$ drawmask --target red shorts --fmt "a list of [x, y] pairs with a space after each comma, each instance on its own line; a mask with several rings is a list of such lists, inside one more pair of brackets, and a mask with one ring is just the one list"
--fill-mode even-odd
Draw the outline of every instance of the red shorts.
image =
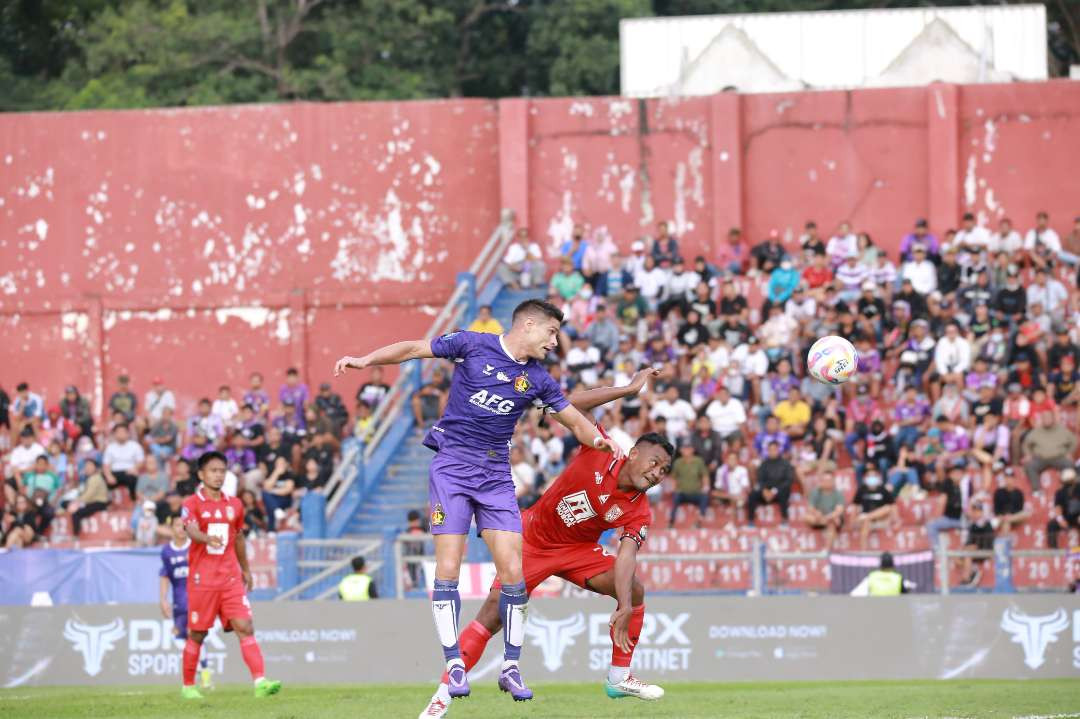
[[231, 586], [219, 589], [196, 587], [189, 587], [188, 597], [189, 611], [189, 631], [207, 631], [211, 628], [219, 617], [224, 628], [230, 629], [229, 620], [236, 619], [252, 619], [251, 607], [242, 582], [236, 582]]
[[[537, 548], [526, 543], [523, 547], [522, 561], [527, 593], [531, 594], [534, 589], [550, 576], [557, 576], [585, 589], [587, 580], [614, 568], [615, 557], [606, 553], [600, 545], [592, 543], [554, 546], [543, 548]], [[496, 579], [493, 588], [501, 586], [500, 580]]]

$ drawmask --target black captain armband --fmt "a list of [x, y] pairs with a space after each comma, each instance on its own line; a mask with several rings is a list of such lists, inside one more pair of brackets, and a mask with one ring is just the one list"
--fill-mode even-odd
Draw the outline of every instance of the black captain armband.
[[629, 539], [635, 542], [639, 550], [646, 538], [646, 528], [643, 527], [639, 533], [625, 532], [618, 538], [620, 542], [625, 539]]

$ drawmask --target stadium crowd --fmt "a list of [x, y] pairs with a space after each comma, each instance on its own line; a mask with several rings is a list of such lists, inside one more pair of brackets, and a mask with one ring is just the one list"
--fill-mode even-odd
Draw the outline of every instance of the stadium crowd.
[[[197, 489], [195, 462], [203, 452], [217, 448], [228, 457], [229, 473], [224, 490], [245, 502], [247, 533], [273, 532], [282, 526], [297, 527], [299, 500], [308, 491], [322, 491], [331, 476], [344, 436], [362, 432], [371, 410], [388, 388], [376, 379], [362, 386], [354, 425], [341, 397], [325, 382], [314, 395], [300, 379], [297, 369], [289, 368], [273, 400], [264, 388], [262, 374], [254, 373], [238, 400], [229, 386], [220, 386], [215, 399], [201, 398], [190, 416], [178, 418], [176, 397], [159, 376], [140, 400], [127, 376], [121, 375], [107, 402], [108, 422], [96, 423], [88, 400], [75, 385], [66, 387], [59, 402], [48, 406], [26, 381], [15, 386], [13, 397], [0, 386], [0, 455], [5, 477], [0, 505], [0, 546], [10, 549], [81, 538], [87, 519], [107, 510], [130, 512], [130, 529], [118, 540], [148, 547], [171, 539], [168, 518], [179, 513], [182, 500]], [[70, 535], [54, 530], [57, 516], [68, 516]]]
[[[1080, 216], [1062, 239], [1042, 212], [1023, 235], [1005, 217], [991, 230], [965, 214], [959, 227], [936, 234], [922, 218], [899, 241], [899, 256], [890, 256], [869, 235], [843, 223], [828, 237], [810, 220], [800, 238], [784, 241], [776, 234], [752, 244], [734, 227], [725, 246], [710, 257], [685, 257], [665, 221], [651, 234], [622, 247], [608, 234], [576, 226], [548, 276], [540, 246], [521, 228], [497, 273], [509, 289], [546, 286], [547, 298], [564, 310], [566, 338], [550, 370], [565, 389], [626, 384], [640, 367], [660, 367], [661, 375], [644, 392], [595, 411], [609, 433], [625, 442], [649, 430], [665, 433], [680, 449], [669, 481], [651, 497], [673, 526], [685, 505], [697, 508], [689, 526], [754, 523], [761, 506], [775, 504], [785, 526], [792, 497], [801, 495], [805, 509], [799, 522], [823, 533], [826, 548], [844, 531], [852, 531], [863, 549], [872, 531], [888, 532], [899, 525], [898, 500], [937, 498], [938, 514], [925, 523], [929, 547], [943, 531], [960, 529], [964, 546], [989, 550], [995, 536], [1016, 532], [1032, 518], [1032, 500], [1049, 491], [1043, 546], [1056, 547], [1080, 519], [1080, 482], [1076, 482], [1076, 438], [1080, 408], [1080, 293]], [[530, 505], [566, 463], [574, 440], [535, 411], [522, 421], [510, 461], [520, 503]], [[850, 339], [859, 351], [858, 381], [834, 388], [805, 376], [802, 361], [811, 342], [831, 333]], [[432, 422], [445, 400], [448, 366], [413, 398], [417, 422]], [[503, 328], [485, 307], [470, 330], [499, 333]], [[848, 493], [837, 490], [837, 469], [852, 468], [856, 482]], [[965, 578], [977, 583], [980, 572], [965, 559]]]

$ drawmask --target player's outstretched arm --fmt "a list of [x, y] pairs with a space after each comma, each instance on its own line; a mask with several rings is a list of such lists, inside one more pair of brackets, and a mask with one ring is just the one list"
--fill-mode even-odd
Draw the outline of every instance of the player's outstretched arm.
[[422, 340], [404, 341], [385, 346], [361, 357], [344, 356], [335, 363], [333, 375], [338, 376], [350, 369], [363, 369], [367, 367], [376, 365], [397, 364], [413, 359], [430, 358], [435, 356], [432, 351], [430, 341]]
[[623, 452], [619, 445], [609, 438], [602, 435], [593, 424], [576, 408], [571, 404], [554, 414], [554, 418], [570, 430], [578, 441], [584, 446], [589, 446], [610, 452], [618, 458], [623, 456]]
[[619, 548], [614, 567], [614, 579], [617, 607], [611, 616], [609, 624], [614, 630], [614, 641], [621, 650], [627, 652], [631, 651], [631, 647], [629, 635], [629, 622], [632, 611], [632, 585], [636, 567], [636, 560], [638, 549], [638, 543], [630, 536], [624, 536], [619, 543]]
[[627, 397], [637, 394], [645, 385], [648, 379], [658, 377], [661, 370], [654, 368], [647, 368], [637, 372], [630, 383], [623, 387], [600, 387], [592, 389], [575, 391], [568, 398], [572, 405], [582, 413], [586, 413], [599, 406]]

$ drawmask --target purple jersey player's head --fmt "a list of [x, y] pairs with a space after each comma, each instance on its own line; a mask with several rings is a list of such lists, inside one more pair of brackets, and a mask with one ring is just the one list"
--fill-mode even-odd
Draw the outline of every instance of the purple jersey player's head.
[[547, 354], [558, 346], [558, 335], [563, 319], [563, 312], [550, 302], [534, 299], [521, 302], [513, 312], [511, 329], [506, 336], [506, 343], [519, 359], [522, 357], [543, 360]]
[[642, 436], [628, 453], [617, 479], [617, 486], [624, 491], [635, 491], [644, 492], [656, 485], [670, 472], [674, 449], [672, 445], [662, 434], [650, 433]]
[[172, 540], [174, 544], [178, 546], [183, 544], [188, 539], [184, 527], [183, 519], [180, 514], [175, 514], [170, 519], [170, 527]]

